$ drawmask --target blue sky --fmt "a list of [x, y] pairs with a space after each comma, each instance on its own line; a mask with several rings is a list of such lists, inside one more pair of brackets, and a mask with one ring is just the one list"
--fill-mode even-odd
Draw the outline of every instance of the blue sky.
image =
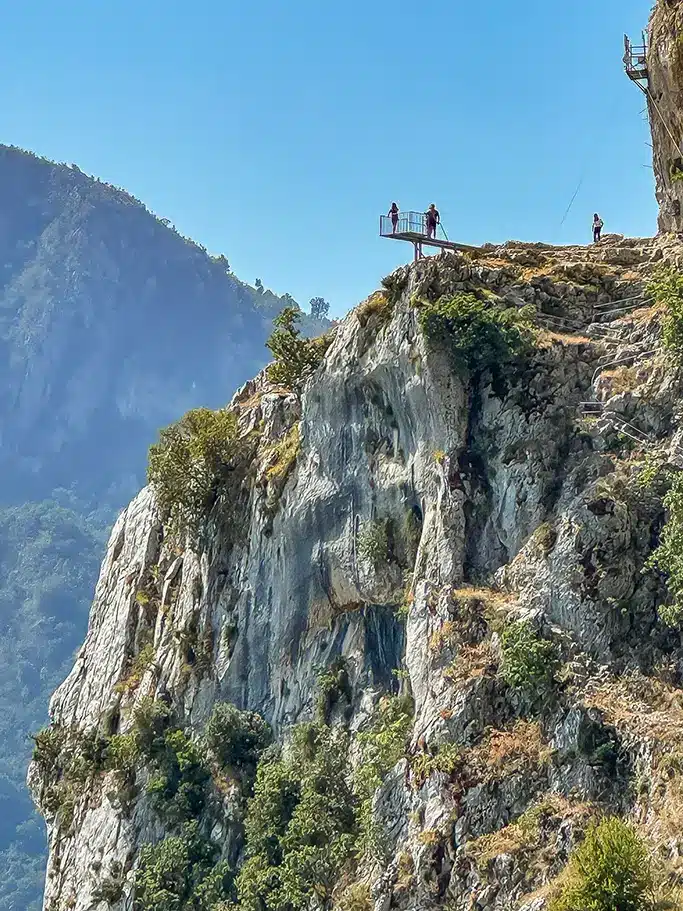
[[[643, 97], [621, 71], [623, 32], [638, 36], [649, 15], [648, 0], [575, 0], [570, 4], [542, 0], [417, 3], [413, 0], [346, 0], [342, 4], [309, 0], [194, 0], [126, 0], [100, 5], [88, 0], [4, 4], [0, 44], [0, 139], [81, 168], [125, 188], [213, 252], [225, 252], [239, 277], [291, 294], [303, 305], [314, 295], [324, 295], [340, 315], [372, 291], [384, 274], [411, 257], [411, 247], [377, 238], [378, 217], [395, 198], [403, 209], [422, 209], [434, 200], [450, 237], [469, 243], [515, 239], [573, 242], [588, 241], [593, 210], [602, 213], [606, 230], [635, 235], [655, 233], [656, 215]], [[580, 180], [581, 190], [563, 227], [560, 221]]]

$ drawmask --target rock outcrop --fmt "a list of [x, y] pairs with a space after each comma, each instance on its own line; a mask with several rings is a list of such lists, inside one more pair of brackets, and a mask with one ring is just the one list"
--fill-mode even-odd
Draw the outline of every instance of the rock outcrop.
[[659, 227], [662, 232], [683, 232], [683, 214], [681, 206], [683, 201], [683, 45], [681, 41], [683, 34], [683, 4], [678, 0], [658, 0], [654, 8], [648, 28], [647, 79], [643, 84], [647, 86], [649, 120], [652, 134], [653, 160], [657, 198], [659, 205]]
[[[682, 749], [681, 640], [657, 619], [666, 590], [657, 574], [642, 571], [664, 521], [661, 494], [639, 481], [648, 458], [677, 452], [681, 378], [662, 358], [659, 311], [648, 304], [645, 282], [661, 261], [679, 265], [683, 251], [672, 239], [630, 240], [613, 236], [591, 249], [508, 244], [473, 257], [445, 253], [400, 270], [337, 327], [323, 362], [300, 396], [258, 377], [237, 392], [230, 406], [255, 447], [250, 466], [215, 503], [197, 545], [180, 548], [169, 538], [150, 487], [139, 494], [116, 522], [103, 563], [85, 644], [51, 704], [52, 727], [30, 770], [30, 785], [47, 821], [50, 847], [45, 909], [132, 908], [142, 850], [179, 830], [159, 808], [158, 767], [140, 752], [122, 766], [122, 739], [153, 706], [163, 706], [177, 728], [199, 743], [215, 705], [226, 702], [266, 718], [277, 742], [289, 744], [298, 724], [312, 720], [348, 734], [348, 776], [370, 767], [364, 738], [388, 699], [411, 696], [412, 706], [405, 742], [372, 786], [371, 816], [384, 844], [379, 855], [355, 845], [356, 863], [307, 897], [305, 907], [453, 908], [539, 908], [587, 820], [601, 809], [629, 816], [680, 876], [680, 798], [669, 758]], [[434, 301], [464, 293], [521, 311], [540, 328], [532, 348], [504, 370], [458, 370], [448, 340], [428, 334], [420, 317]], [[224, 861], [239, 868], [244, 862], [244, 814], [253, 798], [213, 762], [196, 817]], [[531, 680], [516, 679], [508, 667], [517, 633], [539, 658]], [[584, 402], [597, 403], [598, 417], [583, 417]]]

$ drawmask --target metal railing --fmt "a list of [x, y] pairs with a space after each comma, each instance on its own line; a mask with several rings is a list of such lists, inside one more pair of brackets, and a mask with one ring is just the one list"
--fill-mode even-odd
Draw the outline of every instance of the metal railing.
[[624, 43], [625, 51], [623, 60], [625, 69], [628, 76], [634, 80], [648, 79], [647, 62], [647, 51], [648, 51], [646, 34], [644, 32], [643, 37], [643, 44], [639, 46], [632, 45], [628, 36], [624, 35]]
[[[425, 213], [414, 212], [399, 212], [397, 220], [395, 224], [391, 215], [384, 215], [380, 217], [380, 236], [387, 237], [404, 234], [414, 234], [423, 236], [427, 239], [427, 219]], [[448, 239], [441, 225], [437, 224], [435, 239], [446, 241]]]

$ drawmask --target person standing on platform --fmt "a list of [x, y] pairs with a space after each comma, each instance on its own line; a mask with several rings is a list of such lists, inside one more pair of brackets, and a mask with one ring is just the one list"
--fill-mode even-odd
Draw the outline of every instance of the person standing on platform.
[[599, 215], [595, 212], [593, 220], [593, 231], [594, 243], [600, 241], [601, 237], [601, 233], [603, 226], [603, 222]]
[[440, 216], [439, 212], [436, 208], [433, 202], [425, 214], [428, 238], [436, 237], [437, 226], [440, 222]]
[[396, 234], [399, 218], [399, 209], [396, 202], [392, 202], [388, 215], [391, 219], [392, 223], [392, 233]]

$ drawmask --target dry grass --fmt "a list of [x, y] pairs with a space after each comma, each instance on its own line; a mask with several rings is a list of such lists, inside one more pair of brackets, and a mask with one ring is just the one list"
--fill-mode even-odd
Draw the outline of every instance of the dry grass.
[[246, 411], [256, 407], [261, 404], [262, 392], [256, 392], [244, 401], [238, 403], [239, 407], [244, 411]]
[[395, 890], [404, 891], [412, 887], [414, 880], [414, 876], [415, 870], [412, 855], [406, 851], [402, 851], [398, 858], [397, 869], [397, 877], [395, 885]]
[[389, 299], [386, 293], [382, 291], [376, 291], [356, 308], [356, 315], [362, 327], [366, 326], [371, 317], [377, 316], [381, 322], [385, 322], [389, 320], [393, 314], [394, 306]]
[[547, 763], [551, 750], [543, 743], [539, 722], [519, 720], [508, 730], [489, 730], [481, 743], [470, 752], [477, 765], [483, 766], [486, 770], [488, 777], [499, 778], [501, 773], [507, 776], [524, 770], [537, 769]]
[[633, 391], [648, 374], [640, 367], [623, 365], [612, 370], [604, 371], [600, 374], [601, 380], [606, 380], [609, 384], [611, 393], [615, 395]]
[[[584, 829], [597, 810], [589, 804], [572, 802], [557, 794], [547, 794], [533, 805], [514, 822], [493, 833], [482, 836], [466, 843], [466, 854], [476, 862], [481, 870], [501, 854], [508, 854], [520, 861], [535, 874], [542, 878], [555, 859], [555, 834], [561, 822], [569, 820], [580, 829]], [[543, 838], [543, 828], [550, 834]]]
[[265, 476], [267, 481], [283, 483], [286, 479], [293, 467], [300, 449], [300, 436], [299, 423], [295, 423], [282, 438], [269, 449], [269, 466], [266, 470]]
[[439, 629], [434, 631], [430, 637], [429, 644], [430, 651], [435, 654], [439, 654], [447, 647], [452, 647], [458, 643], [458, 628], [455, 622], [451, 620], [446, 620]]
[[434, 846], [440, 843], [443, 839], [442, 833], [435, 829], [428, 829], [418, 833], [417, 839], [422, 845]]
[[496, 666], [496, 661], [489, 642], [485, 641], [476, 645], [460, 647], [457, 657], [444, 671], [444, 677], [456, 685], [461, 685], [472, 679], [483, 677], [488, 671], [495, 672]]
[[623, 733], [655, 745], [665, 745], [671, 748], [677, 747], [683, 750], [683, 692], [653, 678], [634, 673], [610, 680], [603, 683], [589, 685], [583, 695], [583, 701], [586, 706], [599, 709], [604, 714], [605, 720]]
[[463, 586], [460, 588], [451, 590], [450, 597], [455, 605], [463, 607], [468, 607], [475, 604], [479, 605], [486, 609], [494, 610], [503, 607], [511, 601], [510, 595], [486, 588], [479, 588], [471, 586]]
[[566, 346], [573, 346], [585, 344], [589, 344], [593, 341], [587, 337], [574, 334], [551, 331], [543, 329], [539, 332], [537, 338], [537, 347], [544, 349], [552, 347], [556, 342]]

